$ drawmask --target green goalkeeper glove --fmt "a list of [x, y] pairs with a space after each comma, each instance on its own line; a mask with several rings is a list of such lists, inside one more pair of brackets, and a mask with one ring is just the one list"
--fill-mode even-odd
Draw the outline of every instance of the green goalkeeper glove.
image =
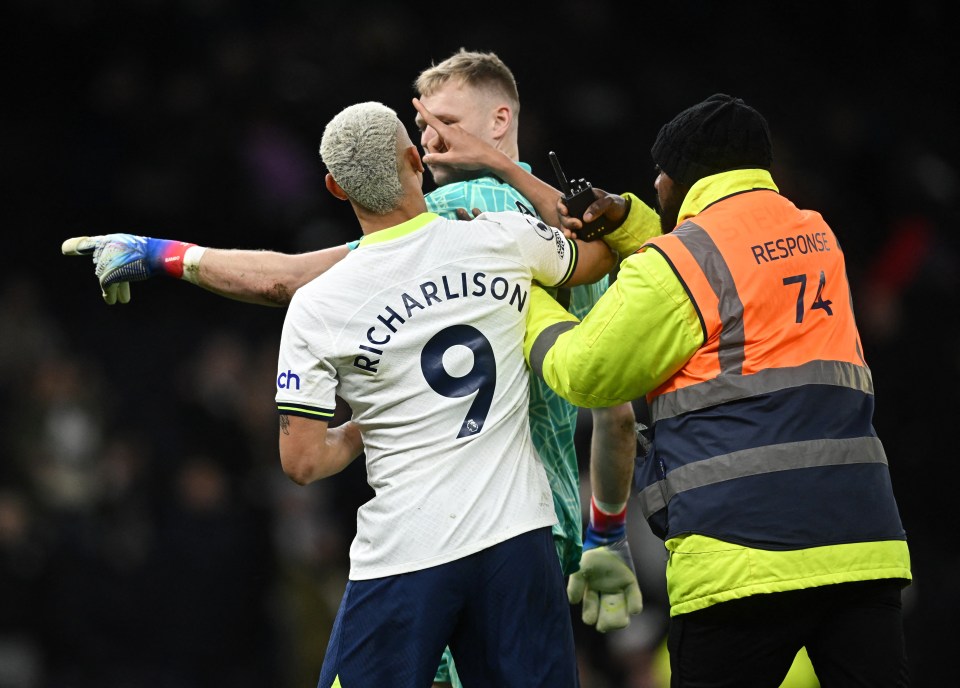
[[627, 627], [630, 622], [630, 616], [641, 613], [644, 605], [625, 531], [625, 508], [617, 515], [604, 514], [591, 499], [591, 518], [584, 539], [584, 547], [579, 571], [571, 575], [568, 584], [568, 598], [571, 604], [582, 603], [582, 619], [585, 624], [594, 626], [602, 633]]
[[108, 234], [110, 235], [73, 237], [63, 242], [61, 251], [65, 255], [92, 255], [95, 268], [95, 274], [99, 281], [103, 297], [107, 304], [128, 303], [130, 299], [129, 282], [142, 281], [161, 274], [195, 281], [195, 270], [204, 249], [190, 243], [125, 234]]

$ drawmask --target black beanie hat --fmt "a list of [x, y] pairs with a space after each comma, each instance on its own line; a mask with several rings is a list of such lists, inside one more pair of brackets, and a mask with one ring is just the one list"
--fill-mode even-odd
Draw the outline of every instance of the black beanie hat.
[[662, 127], [651, 150], [654, 163], [675, 181], [688, 187], [703, 177], [734, 169], [757, 168], [769, 169], [772, 163], [772, 143], [767, 122], [761, 114], [742, 100], [725, 94], [715, 94], [698, 104], [686, 109]]

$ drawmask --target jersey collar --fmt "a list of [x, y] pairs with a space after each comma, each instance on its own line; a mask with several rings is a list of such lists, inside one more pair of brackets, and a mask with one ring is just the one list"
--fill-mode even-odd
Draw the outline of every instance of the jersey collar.
[[[478, 179], [491, 179], [501, 184], [507, 184], [501, 178], [495, 175], [487, 174], [472, 180], [467, 181], [475, 181]], [[532, 167], [528, 164], [517, 160], [516, 164], [527, 172], [532, 174]]]
[[359, 245], [361, 247], [392, 240], [414, 232], [441, 217], [437, 214], [432, 212], [425, 212], [400, 224], [374, 232], [365, 236], [360, 240]]
[[683, 202], [680, 209], [677, 224], [680, 224], [703, 211], [706, 207], [723, 198], [745, 191], [765, 189], [780, 192], [775, 184], [769, 171], [762, 169], [744, 169], [728, 171], [705, 177], [694, 183]]
[[[532, 173], [532, 167], [528, 164], [524, 162], [518, 161], [517, 160], [516, 164], [528, 173]], [[497, 177], [495, 178], [502, 183], [507, 183]]]

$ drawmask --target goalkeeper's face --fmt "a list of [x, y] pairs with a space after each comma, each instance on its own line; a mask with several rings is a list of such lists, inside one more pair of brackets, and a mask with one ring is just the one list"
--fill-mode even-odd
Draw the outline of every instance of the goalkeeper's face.
[[[428, 95], [420, 95], [419, 99], [429, 111], [445, 124], [458, 126], [470, 134], [495, 147], [499, 144], [493, 135], [495, 122], [494, 112], [488, 93], [452, 79]], [[426, 165], [438, 186], [472, 179], [483, 175], [483, 171], [464, 169], [444, 164]], [[416, 121], [421, 135], [420, 142], [424, 153], [443, 153], [446, 149], [444, 143], [435, 130], [418, 117]]]

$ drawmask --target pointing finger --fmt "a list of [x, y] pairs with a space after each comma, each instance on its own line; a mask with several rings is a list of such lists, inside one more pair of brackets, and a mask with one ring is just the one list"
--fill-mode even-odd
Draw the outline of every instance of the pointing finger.
[[61, 248], [63, 255], [87, 255], [93, 252], [96, 246], [96, 237], [81, 236], [70, 238], [64, 241]]

